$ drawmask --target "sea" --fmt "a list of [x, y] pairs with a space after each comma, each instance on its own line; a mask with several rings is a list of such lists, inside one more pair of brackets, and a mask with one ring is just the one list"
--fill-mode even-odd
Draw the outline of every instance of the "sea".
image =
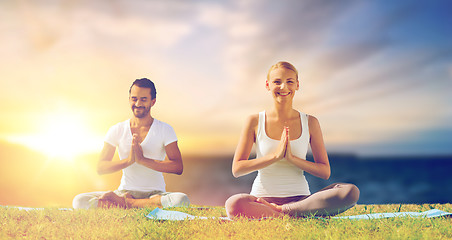
[[[310, 186], [310, 191], [313, 193], [333, 183], [354, 183], [360, 190], [360, 198], [357, 204], [417, 204], [452, 203], [452, 156], [425, 156], [363, 157], [351, 154], [330, 154], [329, 158], [331, 169], [331, 176], [327, 181], [306, 173], [305, 174]], [[203, 205], [222, 206], [229, 196], [239, 193], [249, 193], [253, 181], [257, 174], [256, 172], [235, 179], [231, 174], [232, 156], [228, 157], [194, 157], [184, 158], [184, 172], [181, 176], [171, 175], [166, 175], [167, 191], [182, 191], [188, 194], [193, 204]], [[307, 160], [313, 161], [312, 156], [308, 156]]]

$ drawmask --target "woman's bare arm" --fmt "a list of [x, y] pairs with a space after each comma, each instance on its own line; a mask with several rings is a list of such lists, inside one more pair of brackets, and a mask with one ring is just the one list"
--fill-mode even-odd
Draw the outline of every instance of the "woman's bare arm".
[[252, 147], [255, 141], [256, 135], [256, 130], [258, 123], [259, 116], [257, 114], [249, 117], [241, 134], [239, 142], [234, 155], [232, 167], [232, 172], [235, 177], [239, 177], [260, 169], [270, 165], [275, 162], [280, 160], [284, 157], [285, 151], [286, 140], [285, 133], [283, 132], [281, 141], [276, 151], [272, 154], [267, 155], [259, 158], [253, 159], [248, 159], [251, 152]]
[[315, 176], [319, 177], [323, 179], [329, 179], [331, 171], [328, 158], [324, 143], [320, 125], [316, 117], [309, 116], [309, 120], [310, 144], [314, 159], [314, 162], [307, 161], [307, 160], [296, 157], [291, 153], [290, 144], [287, 145], [286, 159], [301, 169]]

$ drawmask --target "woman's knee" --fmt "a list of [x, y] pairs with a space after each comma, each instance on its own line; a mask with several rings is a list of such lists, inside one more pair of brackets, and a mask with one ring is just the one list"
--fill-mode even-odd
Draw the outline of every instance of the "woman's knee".
[[236, 194], [227, 199], [225, 203], [225, 207], [227, 215], [231, 218], [231, 217], [240, 215], [242, 213], [242, 209], [244, 209], [246, 204], [252, 201], [257, 197], [255, 197], [249, 194]]
[[360, 192], [357, 186], [353, 184], [345, 184], [344, 189], [345, 191], [344, 196], [345, 194], [344, 199], [345, 202], [349, 203], [349, 205], [355, 205], [359, 199]]

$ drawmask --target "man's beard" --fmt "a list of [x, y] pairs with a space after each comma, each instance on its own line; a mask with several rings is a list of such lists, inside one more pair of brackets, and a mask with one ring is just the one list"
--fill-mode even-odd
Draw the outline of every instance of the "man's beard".
[[[145, 117], [149, 114], [150, 110], [150, 106], [149, 108], [143, 107], [137, 107], [133, 106], [132, 109], [134, 116], [138, 118], [143, 118]], [[143, 110], [139, 113], [137, 113], [136, 114], [135, 109], [138, 109]]]

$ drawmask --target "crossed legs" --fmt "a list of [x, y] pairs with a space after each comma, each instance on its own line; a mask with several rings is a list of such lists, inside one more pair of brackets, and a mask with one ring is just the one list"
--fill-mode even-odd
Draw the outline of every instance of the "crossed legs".
[[121, 191], [115, 190], [117, 191], [99, 192], [83, 193], [76, 196], [73, 201], [73, 206], [75, 209], [106, 208], [114, 207], [125, 208], [161, 207], [171, 207], [188, 206], [190, 202], [186, 194], [178, 192], [163, 192], [157, 193], [135, 192]]
[[226, 211], [229, 217], [232, 218], [239, 216], [244, 216], [250, 218], [275, 217], [286, 215], [295, 217], [312, 216], [310, 215], [321, 216], [334, 215], [342, 212], [350, 208], [355, 205], [359, 198], [359, 190], [354, 184], [337, 183], [328, 186], [313, 194], [308, 196], [300, 196], [298, 201], [291, 202], [279, 205], [272, 200], [275, 198], [258, 198], [249, 194], [238, 194], [231, 197], [225, 202]]
[[161, 198], [163, 197], [160, 195], [154, 195], [149, 198], [141, 199], [134, 199], [130, 193], [126, 193], [122, 195], [118, 195], [112, 191], [108, 191], [99, 198], [97, 207], [102, 208], [118, 207], [121, 208], [133, 208], [156, 207], [162, 207]]

